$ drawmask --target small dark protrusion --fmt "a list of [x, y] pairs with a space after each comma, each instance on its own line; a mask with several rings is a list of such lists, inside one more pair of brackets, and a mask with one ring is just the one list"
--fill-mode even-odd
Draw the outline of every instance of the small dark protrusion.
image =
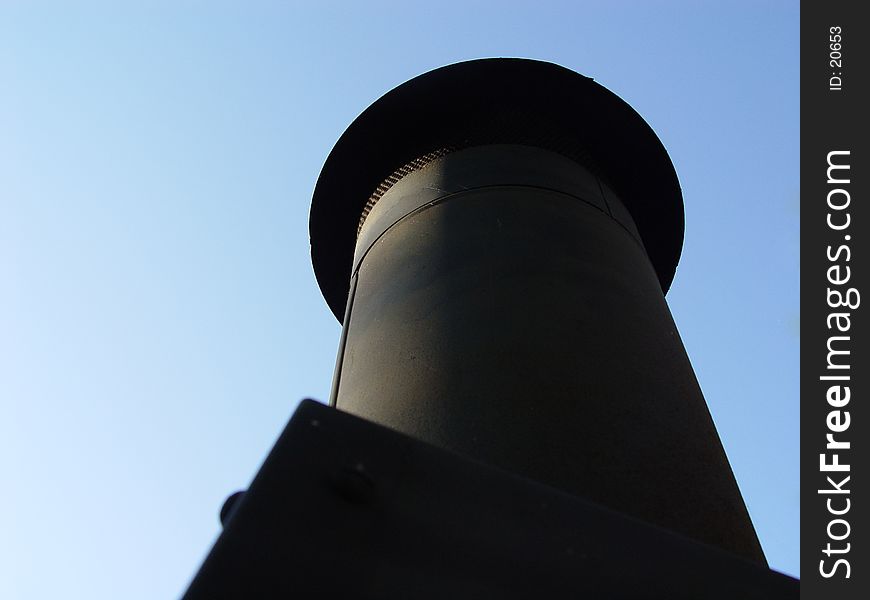
[[225, 527], [234, 513], [239, 501], [244, 496], [245, 492], [240, 490], [235, 492], [227, 497], [221, 508], [219, 516], [221, 524]]
[[374, 487], [374, 482], [362, 463], [356, 463], [356, 464], [342, 468], [336, 475], [333, 480], [333, 488], [339, 496], [351, 503], [358, 504], [366, 502], [370, 497]]

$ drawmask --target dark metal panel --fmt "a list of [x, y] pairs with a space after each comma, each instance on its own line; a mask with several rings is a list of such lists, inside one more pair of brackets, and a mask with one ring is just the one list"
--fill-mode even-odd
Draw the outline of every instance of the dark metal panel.
[[541, 485], [458, 456], [314, 402], [303, 401], [246, 494], [236, 504], [231, 518], [183, 599], [188, 600], [319, 598], [436, 599], [500, 598], [505, 600], [546, 598], [739, 600], [797, 600], [799, 593], [797, 581], [708, 546], [700, 544]]

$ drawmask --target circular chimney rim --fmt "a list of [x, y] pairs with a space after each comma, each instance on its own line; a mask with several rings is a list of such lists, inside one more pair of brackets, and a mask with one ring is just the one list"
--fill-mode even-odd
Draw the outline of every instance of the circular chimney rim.
[[682, 195], [674, 168], [664, 146], [646, 122], [618, 96], [586, 77], [552, 63], [526, 59], [479, 59], [446, 66], [416, 77], [390, 91], [366, 109], [345, 131], [328, 157], [316, 185], [310, 215], [309, 227], [313, 267], [324, 297], [339, 321], [343, 319], [360, 216], [376, 187], [402, 166], [435, 148], [461, 143], [463, 136], [480, 135], [480, 122], [500, 124], [523, 131], [550, 129], [562, 138], [574, 140], [589, 156], [599, 174], [610, 183], [634, 219], [664, 293], [670, 287], [681, 252], [684, 228]]

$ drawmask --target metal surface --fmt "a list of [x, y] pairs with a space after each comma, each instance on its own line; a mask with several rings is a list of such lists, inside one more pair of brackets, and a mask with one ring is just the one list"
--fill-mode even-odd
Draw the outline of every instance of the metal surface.
[[716, 549], [623, 516], [580, 499], [434, 447], [328, 407], [309, 401], [302, 403], [249, 488], [184, 596], [184, 600], [319, 598], [436, 599], [497, 598], [506, 600], [551, 598], [732, 600], [736, 599], [797, 600], [799, 582]]
[[763, 563], [764, 557], [703, 398], [665, 302], [658, 279], [627, 211], [609, 186], [578, 163], [547, 150], [515, 145], [490, 145], [453, 152], [406, 176], [386, 192], [366, 217], [357, 242], [352, 303], [348, 306], [335, 394], [335, 406], [436, 445], [525, 476]]

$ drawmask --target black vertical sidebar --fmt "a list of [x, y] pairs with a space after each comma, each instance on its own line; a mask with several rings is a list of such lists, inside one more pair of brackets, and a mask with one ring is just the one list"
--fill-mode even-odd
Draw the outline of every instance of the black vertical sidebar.
[[801, 509], [801, 596], [810, 599], [843, 599], [866, 598], [870, 583], [870, 534], [867, 530], [870, 499], [866, 491], [870, 472], [867, 464], [870, 451], [870, 413], [867, 409], [870, 374], [867, 317], [869, 298], [867, 244], [870, 237], [868, 127], [867, 75], [870, 68], [867, 51], [870, 23], [860, 2], [825, 2], [818, 0], [801, 3], [800, 77], [801, 109]]

